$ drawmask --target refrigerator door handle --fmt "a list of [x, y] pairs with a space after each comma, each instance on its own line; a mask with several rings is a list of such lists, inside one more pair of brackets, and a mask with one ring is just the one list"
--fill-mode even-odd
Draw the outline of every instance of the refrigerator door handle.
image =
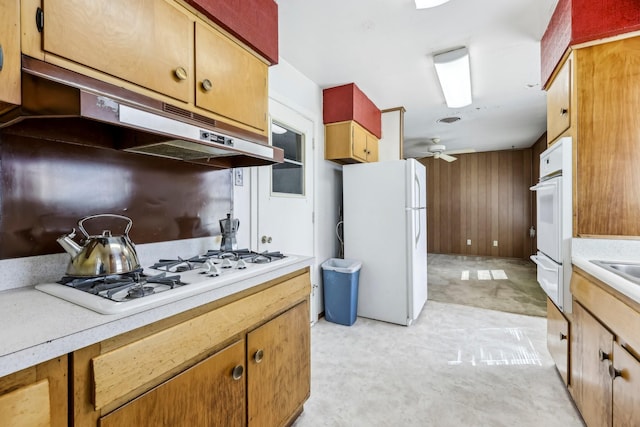
[[[419, 206], [421, 203], [421, 197], [422, 191], [420, 178], [418, 174], [414, 172], [414, 179], [415, 183], [414, 190], [414, 198], [412, 206]], [[420, 221], [420, 216], [417, 212], [413, 212], [414, 221], [415, 223], [417, 232], [415, 236], [415, 240], [414, 244], [416, 248], [419, 241], [422, 233]], [[408, 209], [415, 211], [417, 211], [422, 209], [426, 209], [426, 207], [413, 207]]]
[[417, 207], [415, 208], [405, 208], [406, 211], [411, 211], [417, 232], [414, 236], [415, 241], [414, 242], [414, 246], [417, 247], [422, 233], [422, 229], [421, 225], [420, 216], [418, 212], [421, 210], [425, 210], [427, 208], [425, 207]]
[[420, 216], [418, 212], [417, 211], [413, 211], [414, 221], [416, 225], [417, 232], [415, 237], [414, 246], [417, 247], [421, 236], [421, 231]]
[[416, 184], [415, 187], [414, 201], [413, 205], [420, 205], [421, 196], [421, 185], [419, 177], [417, 173], [414, 173], [414, 179]]

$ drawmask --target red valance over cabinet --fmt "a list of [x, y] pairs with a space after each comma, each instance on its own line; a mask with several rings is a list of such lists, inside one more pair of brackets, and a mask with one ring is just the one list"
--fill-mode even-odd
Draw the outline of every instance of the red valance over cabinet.
[[568, 47], [578, 44], [614, 36], [621, 34], [640, 30], [640, 1], [636, 0], [559, 0], [548, 27], [541, 41], [541, 80], [545, 88], [553, 72]]
[[239, 1], [221, 0], [183, 0], [247, 44], [266, 59], [273, 65], [278, 63], [278, 4], [273, 0], [245, 0]]
[[376, 106], [353, 82], [345, 85], [329, 88], [323, 90], [323, 120], [324, 124], [335, 123], [353, 120], [359, 124], [378, 138], [382, 138], [381, 131], [381, 112]]

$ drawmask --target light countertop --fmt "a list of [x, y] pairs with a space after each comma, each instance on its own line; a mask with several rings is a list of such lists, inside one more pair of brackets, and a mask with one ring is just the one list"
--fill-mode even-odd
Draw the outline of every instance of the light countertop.
[[635, 262], [640, 263], [640, 241], [636, 240], [619, 240], [597, 239], [587, 239], [581, 238], [572, 240], [572, 263], [579, 268], [605, 283], [617, 291], [637, 302], [640, 303], [640, 285], [626, 279], [610, 271], [591, 262], [591, 260], [597, 260], [615, 262]]
[[101, 314], [39, 291], [32, 286], [7, 290], [0, 293], [0, 318], [3, 324], [0, 333], [0, 376], [6, 375], [115, 336], [155, 322], [247, 289], [311, 265], [314, 258], [296, 256], [292, 262], [285, 265], [278, 265], [271, 269], [256, 276], [235, 282], [228, 285], [156, 307], [135, 312], [110, 315]]

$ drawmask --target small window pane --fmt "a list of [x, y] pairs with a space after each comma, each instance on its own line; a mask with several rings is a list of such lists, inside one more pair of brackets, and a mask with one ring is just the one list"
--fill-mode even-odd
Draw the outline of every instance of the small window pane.
[[300, 165], [291, 164], [287, 163], [272, 165], [272, 178], [273, 192], [282, 193], [301, 195], [304, 194], [302, 183], [303, 183], [303, 167]]
[[304, 195], [304, 139], [303, 135], [276, 123], [272, 123], [272, 145], [283, 149], [284, 153], [284, 163], [272, 166], [272, 192], [299, 195]]
[[284, 149], [284, 156], [286, 159], [301, 162], [302, 160], [302, 135], [279, 126], [279, 128], [286, 130], [286, 133], [278, 134], [274, 132], [272, 134], [272, 144], [277, 147]]

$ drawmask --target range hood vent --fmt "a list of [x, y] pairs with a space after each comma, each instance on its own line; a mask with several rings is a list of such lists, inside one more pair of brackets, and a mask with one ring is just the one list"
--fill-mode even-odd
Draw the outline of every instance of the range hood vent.
[[[95, 79], [28, 57], [22, 56], [22, 104], [16, 108], [0, 115], [0, 128], [5, 132], [59, 141], [89, 145], [203, 164], [218, 168], [226, 168], [265, 165], [283, 162], [283, 150], [268, 144], [268, 137], [229, 125], [171, 104], [159, 101]], [[95, 134], [97, 143], [77, 136], [79, 128], [84, 136]]]

